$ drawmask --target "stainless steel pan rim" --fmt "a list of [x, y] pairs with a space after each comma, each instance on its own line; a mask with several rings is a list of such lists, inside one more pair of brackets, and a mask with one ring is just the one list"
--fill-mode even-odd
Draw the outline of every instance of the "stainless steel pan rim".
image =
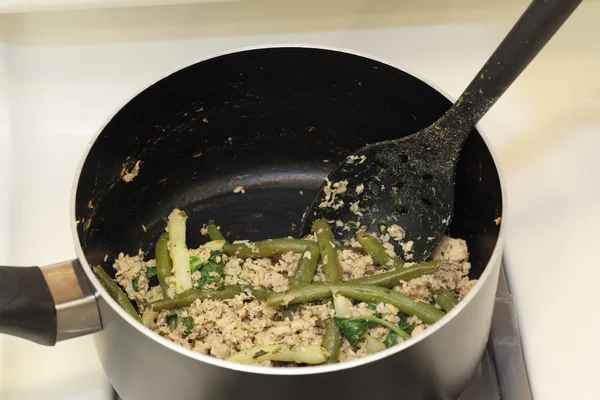
[[140, 90], [124, 102], [108, 117], [90, 141], [80, 160], [73, 182], [71, 197], [71, 230], [77, 256], [87, 277], [93, 285], [96, 297], [100, 296], [105, 301], [124, 319], [141, 333], [161, 345], [190, 358], [219, 367], [250, 373], [270, 375], [308, 375], [342, 370], [366, 364], [397, 353], [425, 339], [434, 333], [457, 314], [461, 312], [481, 288], [492, 272], [489, 266], [499, 262], [505, 238], [506, 193], [504, 181], [496, 154], [488, 139], [477, 125], [477, 129], [490, 152], [499, 176], [502, 200], [502, 221], [498, 238], [494, 250], [490, 259], [478, 281], [468, 294], [455, 308], [438, 322], [413, 339], [375, 354], [362, 358], [337, 364], [294, 368], [270, 368], [234, 363], [198, 353], [170, 341], [155, 333], [137, 321], [120, 307], [99, 283], [86, 259], [77, 233], [75, 204], [78, 184], [82, 170], [88, 155], [97, 138], [119, 110], [149, 86], [188, 66], [214, 58], [233, 53], [261, 49], [286, 47], [311, 48], [340, 52], [371, 59], [388, 65], [409, 74], [425, 83], [453, 102], [455, 100], [446, 92], [428, 80], [409, 70], [373, 56], [347, 49], [326, 46], [302, 44], [274, 44], [245, 47], [228, 50], [190, 63], [173, 70]]

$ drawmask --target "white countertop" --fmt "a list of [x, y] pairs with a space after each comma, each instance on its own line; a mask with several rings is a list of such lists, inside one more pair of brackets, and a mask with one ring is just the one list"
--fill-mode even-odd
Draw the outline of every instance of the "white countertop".
[[[294, 2], [250, 0], [195, 5], [0, 15], [0, 265], [41, 265], [74, 257], [68, 213], [73, 174], [83, 149], [106, 118], [134, 93], [170, 71], [214, 53], [243, 46], [279, 43], [305, 43], [341, 47], [377, 56], [414, 71], [457, 97], [523, 10], [527, 1], [509, 0], [502, 3], [490, 0], [424, 1], [344, 0]], [[600, 1], [587, 0], [481, 124], [498, 153], [508, 190], [506, 266], [510, 285], [516, 297], [528, 372], [536, 399], [600, 399], [600, 365], [596, 359], [600, 352], [597, 291], [600, 270], [591, 251], [596, 241], [596, 227], [600, 225], [599, 177], [600, 119]], [[109, 388], [88, 336], [48, 348], [4, 336], [0, 340], [0, 399], [108, 400]]]

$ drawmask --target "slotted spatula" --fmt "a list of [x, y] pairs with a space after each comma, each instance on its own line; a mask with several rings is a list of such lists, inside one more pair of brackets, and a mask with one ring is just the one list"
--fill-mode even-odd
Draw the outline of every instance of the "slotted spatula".
[[369, 231], [379, 232], [382, 228], [397, 224], [407, 231], [404, 241], [408, 256], [397, 245], [396, 252], [405, 258], [415, 261], [425, 258], [439, 241], [450, 223], [454, 207], [454, 183], [456, 166], [464, 143], [478, 122], [534, 58], [581, 2], [581, 0], [534, 0], [453, 106], [435, 123], [423, 130], [401, 139], [370, 144], [350, 156], [329, 175], [303, 218], [303, 234], [309, 234], [314, 219], [325, 218], [330, 221], [338, 221], [333, 227], [337, 239], [345, 239], [354, 234], [354, 226], [365, 225]]

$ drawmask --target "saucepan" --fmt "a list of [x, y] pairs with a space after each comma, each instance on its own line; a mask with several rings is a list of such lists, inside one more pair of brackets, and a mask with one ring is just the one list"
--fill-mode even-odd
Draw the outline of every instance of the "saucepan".
[[[479, 280], [464, 300], [441, 320], [415, 339], [364, 358], [338, 364], [297, 368], [272, 368], [235, 364], [190, 351], [152, 332], [120, 308], [97, 280], [90, 267], [100, 265], [113, 276], [112, 262], [119, 253], [151, 253], [165, 226], [165, 219], [175, 207], [188, 213], [188, 241], [191, 247], [202, 243], [201, 224], [215, 218], [231, 237], [258, 240], [273, 237], [297, 236], [302, 215], [328, 173], [341, 160], [366, 144], [406, 136], [433, 123], [452, 105], [452, 99], [423, 79], [382, 61], [345, 51], [310, 47], [267, 47], [241, 50], [213, 57], [172, 73], [136, 95], [107, 122], [84, 155], [73, 185], [71, 215], [75, 260], [44, 267], [0, 267], [0, 331], [47, 345], [93, 332], [99, 358], [111, 384], [124, 399], [364, 399], [369, 398], [456, 399], [471, 378], [484, 351], [489, 333], [503, 245], [504, 190], [493, 153], [480, 131], [469, 136], [457, 169], [455, 214], [448, 234], [465, 239], [470, 250], [471, 277]], [[244, 186], [246, 194], [233, 193], [236, 186]]]

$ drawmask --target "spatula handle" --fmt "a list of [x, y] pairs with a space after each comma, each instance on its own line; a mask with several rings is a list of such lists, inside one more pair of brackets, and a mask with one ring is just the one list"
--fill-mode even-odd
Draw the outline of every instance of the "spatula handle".
[[461, 145], [477, 123], [517, 78], [558, 30], [577, 7], [583, 0], [533, 0], [527, 9], [466, 89], [448, 113], [438, 122], [442, 125], [452, 124], [454, 129], [450, 129], [463, 137], [457, 138]]

